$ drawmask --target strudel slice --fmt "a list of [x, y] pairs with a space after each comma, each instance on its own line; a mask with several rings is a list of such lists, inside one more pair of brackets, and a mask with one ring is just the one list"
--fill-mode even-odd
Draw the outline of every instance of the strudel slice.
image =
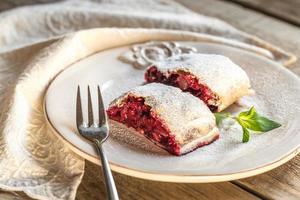
[[134, 128], [137, 132], [143, 135], [150, 140], [170, 153], [176, 155], [181, 155], [192, 151], [199, 147], [209, 144], [219, 138], [219, 131], [215, 123], [215, 118], [206, 105], [197, 98], [188, 93], [185, 93], [176, 87], [168, 86], [158, 83], [153, 83], [142, 86], [140, 86], [130, 91], [113, 102], [108, 109], [107, 113], [110, 119], [126, 125], [128, 127]]
[[179, 88], [183, 91], [188, 92], [201, 99], [207, 104], [211, 111], [221, 111], [243, 96], [251, 93], [251, 88], [249, 79], [245, 71], [226, 57], [221, 55], [205, 54], [182, 54], [182, 55], [171, 57], [157, 64], [150, 66], [145, 73], [145, 78], [148, 83], [155, 82], [159, 82], [165, 84], [174, 86]]

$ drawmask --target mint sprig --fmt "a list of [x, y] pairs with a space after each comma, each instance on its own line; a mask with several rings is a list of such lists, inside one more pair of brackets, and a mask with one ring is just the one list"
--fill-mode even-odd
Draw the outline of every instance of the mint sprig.
[[242, 138], [243, 143], [248, 142], [250, 138], [249, 130], [257, 132], [266, 132], [272, 130], [281, 126], [280, 124], [265, 117], [257, 113], [254, 107], [251, 107], [250, 110], [239, 113], [238, 117], [233, 117], [230, 113], [226, 112], [227, 113], [214, 113], [216, 120], [217, 125], [219, 125], [224, 119], [229, 118], [235, 119], [241, 126], [243, 130], [243, 140]]
[[248, 142], [250, 138], [250, 134], [248, 129], [243, 127], [242, 125], [243, 132], [243, 136], [242, 141], [244, 143]]
[[225, 119], [229, 117], [231, 117], [231, 113], [227, 112], [224, 112], [220, 113], [214, 113], [216, 119], [216, 123], [218, 127], [219, 126], [221, 122]]

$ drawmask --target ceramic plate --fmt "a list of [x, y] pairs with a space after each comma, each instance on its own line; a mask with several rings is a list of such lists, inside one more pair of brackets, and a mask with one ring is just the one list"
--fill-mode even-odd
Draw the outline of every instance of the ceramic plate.
[[[193, 42], [181, 42], [181, 44], [193, 46], [201, 53], [208, 53], [221, 54], [229, 57], [243, 68], [249, 76], [256, 95], [251, 97], [247, 97], [242, 100], [244, 107], [233, 105], [228, 109], [232, 112], [238, 112], [254, 105], [259, 112], [282, 124], [281, 128], [262, 134], [252, 134], [249, 143], [242, 143], [242, 132], [236, 124], [224, 123], [220, 139], [210, 145], [206, 146], [184, 156], [178, 157], [169, 154], [142, 138], [138, 138], [132, 134], [125, 127], [122, 131], [118, 131], [111, 125], [111, 136], [103, 146], [111, 164], [112, 170], [128, 175], [146, 179], [174, 182], [213, 182], [237, 179], [252, 176], [272, 169], [286, 162], [299, 152], [300, 136], [299, 132], [300, 110], [300, 81], [296, 76], [283, 67], [262, 56], [239, 49], [219, 44]], [[119, 60], [118, 56], [128, 50], [129, 46], [118, 47], [97, 53], [74, 64], [58, 75], [49, 87], [45, 99], [45, 112], [49, 122], [55, 133], [74, 151], [86, 159], [98, 164], [100, 163], [95, 150], [92, 145], [82, 138], [77, 132], [75, 122], [75, 109], [76, 89], [79, 84], [82, 89], [82, 94], [86, 93], [86, 86], [90, 85], [96, 95], [96, 85], [101, 85], [106, 108], [112, 100], [131, 88], [143, 83], [143, 77], [144, 69], [137, 69]], [[83, 102], [87, 102], [86, 95], [82, 95]]]

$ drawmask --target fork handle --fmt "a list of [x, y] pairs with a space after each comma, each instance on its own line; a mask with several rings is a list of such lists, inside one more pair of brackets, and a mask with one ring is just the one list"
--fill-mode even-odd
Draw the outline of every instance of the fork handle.
[[98, 153], [101, 159], [102, 169], [105, 181], [106, 188], [107, 192], [107, 196], [109, 200], [119, 200], [118, 194], [114, 180], [112, 174], [107, 158], [103, 150], [102, 144], [99, 142], [97, 141], [95, 142]]

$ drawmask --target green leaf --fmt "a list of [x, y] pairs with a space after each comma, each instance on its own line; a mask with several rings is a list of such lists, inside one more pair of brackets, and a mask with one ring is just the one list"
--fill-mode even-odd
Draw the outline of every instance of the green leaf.
[[261, 132], [266, 132], [272, 130], [281, 126], [282, 125], [265, 117], [261, 116], [260, 115], [257, 119], [257, 123], [260, 124]]
[[243, 126], [243, 137], [242, 142], [245, 143], [249, 141], [250, 137], [249, 131], [245, 128]]
[[256, 111], [254, 107], [250, 107], [252, 108], [248, 111], [242, 112], [238, 115], [237, 120], [242, 127], [250, 130], [262, 132], [266, 132], [272, 130], [281, 126], [280, 124], [265, 117], [259, 115]]
[[237, 122], [241, 125], [243, 132], [243, 140], [242, 138], [243, 143], [248, 142], [250, 138], [250, 135], [249, 130], [250, 130], [258, 132], [266, 132], [272, 130], [281, 126], [280, 124], [265, 117], [258, 114], [253, 106], [247, 111], [242, 112], [236, 117], [232, 117], [230, 113], [229, 112], [219, 113], [214, 113], [214, 114], [216, 118], [216, 124], [218, 125], [226, 118], [230, 117], [233, 119], [237, 120]]
[[228, 112], [224, 112], [226, 113], [214, 113], [216, 120], [217, 127], [225, 118], [231, 117], [230, 116], [232, 115]]

